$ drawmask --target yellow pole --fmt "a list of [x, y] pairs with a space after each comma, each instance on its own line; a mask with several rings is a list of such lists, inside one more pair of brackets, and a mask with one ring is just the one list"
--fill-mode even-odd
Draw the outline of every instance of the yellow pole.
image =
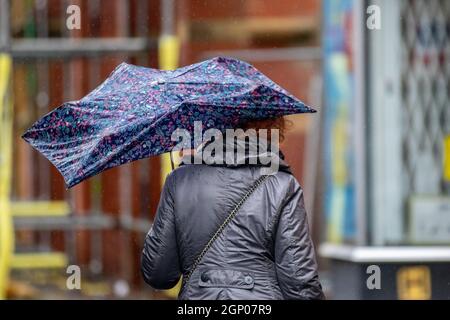
[[8, 54], [0, 53], [0, 299], [6, 299], [6, 291], [9, 280], [9, 271], [11, 259], [14, 248], [14, 236], [10, 200], [11, 173], [12, 169], [12, 112], [13, 106], [10, 88], [12, 68], [12, 59]]
[[444, 149], [443, 147], [444, 153], [444, 160], [443, 162], [444, 166], [443, 170], [444, 174], [444, 177], [445, 181], [450, 182], [450, 134], [444, 137]]
[[[179, 41], [177, 36], [171, 35], [162, 35], [159, 40], [158, 52], [159, 60], [159, 65], [160, 69], [165, 70], [172, 70], [176, 69], [179, 61]], [[161, 183], [163, 186], [166, 176], [172, 171], [171, 165], [170, 154], [166, 153], [161, 156]]]
[[[162, 35], [159, 40], [158, 52], [159, 58], [159, 65], [160, 69], [167, 70], [172, 70], [176, 69], [179, 61], [179, 55], [180, 47], [178, 37], [174, 35]], [[163, 185], [165, 181], [167, 175], [171, 172], [172, 168], [170, 156], [170, 153], [166, 153], [161, 156], [161, 185]], [[165, 291], [168, 296], [175, 299], [178, 295], [179, 290], [181, 286], [181, 281], [173, 288]]]

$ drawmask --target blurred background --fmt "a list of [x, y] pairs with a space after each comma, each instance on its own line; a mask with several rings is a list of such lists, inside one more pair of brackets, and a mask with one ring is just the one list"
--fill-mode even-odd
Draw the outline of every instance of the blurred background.
[[[171, 69], [220, 55], [231, 56], [250, 62], [280, 85], [320, 112], [312, 115], [290, 116], [293, 123], [282, 149], [304, 189], [312, 233], [319, 259], [322, 282], [328, 299], [450, 299], [450, 0], [221, 0], [0, 0], [0, 298], [71, 299], [114, 298], [163, 299], [176, 297], [177, 289], [156, 292], [143, 283], [140, 271], [140, 257], [144, 236], [151, 226], [164, 178], [171, 169], [167, 156], [145, 159], [107, 171], [69, 190], [54, 167], [20, 138], [21, 134], [40, 117], [65, 101], [79, 99], [99, 85], [121, 61], [156, 68]], [[66, 279], [74, 273], [68, 265], [77, 265], [81, 273], [81, 289], [69, 290]]]

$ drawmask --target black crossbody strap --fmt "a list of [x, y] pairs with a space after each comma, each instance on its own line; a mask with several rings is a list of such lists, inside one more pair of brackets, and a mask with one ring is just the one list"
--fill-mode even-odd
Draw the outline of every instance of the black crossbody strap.
[[249, 197], [268, 177], [268, 175], [263, 175], [256, 180], [250, 187], [246, 192], [242, 198], [236, 204], [224, 221], [219, 227], [204, 247], [200, 254], [196, 258], [188, 274], [184, 278], [185, 283], [187, 283], [201, 261], [209, 249], [225, 228], [232, 220], [238, 211], [244, 203]]

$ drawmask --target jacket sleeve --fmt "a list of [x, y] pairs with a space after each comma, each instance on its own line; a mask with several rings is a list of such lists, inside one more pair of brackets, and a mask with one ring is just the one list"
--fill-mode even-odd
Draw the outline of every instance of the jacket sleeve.
[[173, 176], [169, 175], [163, 188], [154, 223], [152, 227], [146, 236], [143, 250], [141, 258], [141, 270], [145, 281], [151, 286], [156, 289], [169, 289], [176, 285], [181, 275], [175, 229], [174, 207], [174, 203], [172, 195], [173, 187]]
[[288, 198], [280, 212], [280, 214], [275, 239], [275, 258], [277, 277], [283, 294], [286, 299], [324, 299], [321, 285], [318, 278], [317, 266], [314, 248], [310, 237], [306, 211], [304, 205], [303, 192], [296, 180], [293, 192], [289, 192]]

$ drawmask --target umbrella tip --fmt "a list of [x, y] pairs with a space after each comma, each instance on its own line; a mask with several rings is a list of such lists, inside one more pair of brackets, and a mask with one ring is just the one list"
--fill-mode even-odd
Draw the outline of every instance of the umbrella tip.
[[22, 139], [26, 141], [27, 141], [28, 133], [28, 131], [24, 132], [21, 136]]
[[213, 60], [214, 60], [220, 63], [232, 61], [242, 62], [239, 59], [231, 57], [225, 56], [217, 56], [212, 59]]
[[318, 111], [312, 107], [303, 103], [302, 102], [302, 106], [303, 112], [301, 113], [317, 113]]

